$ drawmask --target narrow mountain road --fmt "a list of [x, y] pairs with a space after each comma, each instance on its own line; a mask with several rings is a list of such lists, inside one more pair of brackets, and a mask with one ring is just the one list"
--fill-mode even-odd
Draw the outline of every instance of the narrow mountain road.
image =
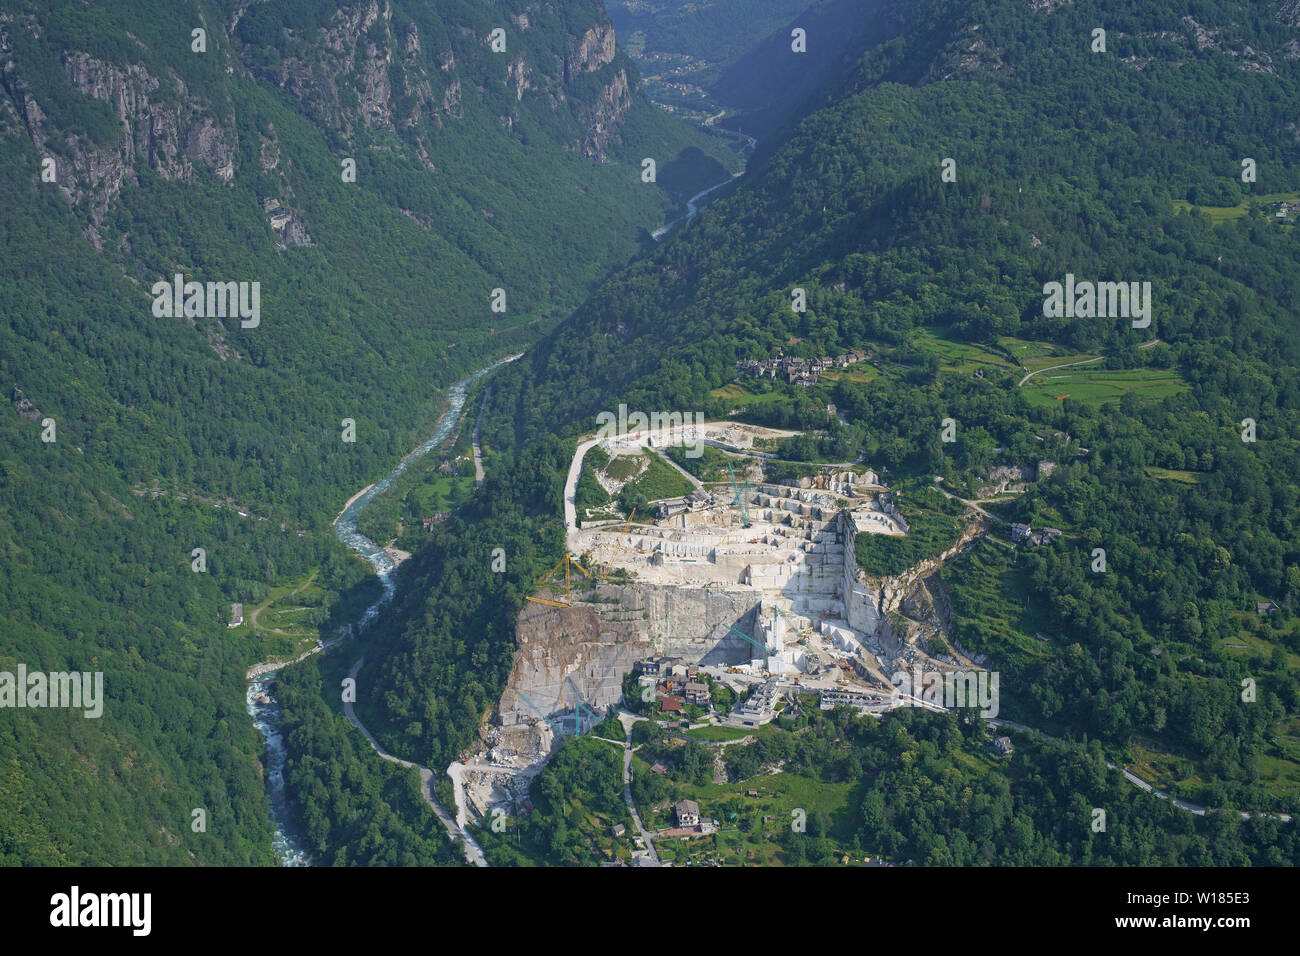
[[[958, 501], [969, 507], [981, 515], [1002, 524], [1008, 524], [1007, 520], [991, 513], [980, 507], [976, 500], [966, 499], [949, 492], [942, 487], [937, 477], [934, 486], [942, 494], [949, 499]], [[987, 501], [990, 499], [983, 499], [981, 500]]]
[[472, 445], [476, 476], [476, 486], [482, 486], [485, 476], [481, 455], [480, 435], [481, 425], [486, 406], [491, 395], [491, 385], [485, 388], [484, 396], [476, 422], [472, 438]]
[[[385, 751], [356, 715], [352, 702], [345, 700], [343, 704], [346, 717], [350, 723], [362, 733], [376, 753], [383, 759], [403, 767], [418, 769], [423, 796], [444, 826], [453, 842], [458, 838], [462, 841], [467, 862], [480, 867], [489, 866], [481, 848], [469, 833], [460, 826], [437, 800], [432, 789], [433, 772], [428, 768], [396, 757]], [[363, 657], [358, 659], [347, 675], [354, 680], [365, 661]]]
[[1096, 363], [1103, 360], [1104, 356], [1091, 359], [1067, 363], [1036, 370], [1028, 373], [1019, 382], [1017, 387], [1021, 387], [1032, 377], [1043, 372], [1047, 372], [1063, 368]]
[[[1105, 764], [1111, 769], [1119, 770], [1128, 781], [1143, 790], [1161, 799], [1169, 800], [1176, 806], [1198, 816], [1204, 816], [1207, 811], [1205, 807], [1177, 798], [1173, 798], [1167, 793], [1157, 788], [1150, 783], [1107, 759]], [[987, 722], [999, 727], [1005, 727], [1024, 732], [1034, 732], [1047, 739], [1065, 743], [1062, 739], [1019, 723], [999, 718], [986, 718]], [[1261, 814], [1261, 816], [1277, 819], [1288, 823], [1292, 821], [1292, 816], [1288, 814]], [[1251, 819], [1253, 814], [1238, 810], [1243, 820]]]
[[[272, 602], [269, 598], [251, 610], [248, 617], [248, 622], [252, 628], [256, 630], [261, 613], [268, 608]], [[308, 579], [301, 583], [284, 597], [296, 597], [302, 589], [314, 583], [318, 571], [314, 569]], [[294, 636], [290, 632], [276, 628], [265, 628], [272, 633], [284, 636]], [[295, 610], [303, 610], [306, 608], [291, 608]]]
[[660, 865], [660, 860], [652, 837], [644, 827], [631, 793], [631, 762], [634, 749], [631, 744], [631, 734], [633, 726], [638, 720], [645, 719], [626, 711], [620, 711], [619, 718], [625, 729], [623, 776], [623, 793], [625, 802], [642, 841], [646, 847], [649, 856], [655, 865]]

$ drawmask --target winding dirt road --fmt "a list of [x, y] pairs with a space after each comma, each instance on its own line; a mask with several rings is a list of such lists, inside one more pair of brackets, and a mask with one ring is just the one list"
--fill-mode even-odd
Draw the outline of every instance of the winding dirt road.
[[1032, 371], [1025, 375], [1016, 386], [1021, 387], [1033, 376], [1041, 373], [1074, 366], [1091, 364], [1101, 361], [1105, 356], [1101, 356], [1092, 359], [1066, 363]]
[[[479, 867], [488, 867], [487, 862], [481, 848], [469, 833], [465, 831], [437, 800], [432, 789], [433, 772], [429, 768], [396, 757], [385, 751], [356, 715], [352, 702], [345, 700], [343, 706], [348, 721], [363, 734], [375, 752], [383, 759], [403, 767], [418, 769], [423, 797], [445, 827], [452, 842], [461, 841], [467, 862]], [[347, 675], [354, 680], [365, 661], [363, 657], [358, 659]]]

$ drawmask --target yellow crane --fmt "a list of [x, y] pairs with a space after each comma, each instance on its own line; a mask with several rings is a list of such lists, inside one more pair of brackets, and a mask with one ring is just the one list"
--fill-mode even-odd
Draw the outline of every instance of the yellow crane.
[[549, 600], [530, 596], [526, 596], [526, 600], [554, 607], [570, 607], [570, 568], [578, 570], [582, 575], [590, 580], [592, 575], [566, 552], [553, 568], [537, 583], [536, 588], [548, 581], [563, 564], [565, 571], [565, 599], [564, 603]]

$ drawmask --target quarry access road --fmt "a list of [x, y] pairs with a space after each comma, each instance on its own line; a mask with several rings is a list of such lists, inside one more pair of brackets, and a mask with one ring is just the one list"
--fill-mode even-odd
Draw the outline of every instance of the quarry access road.
[[491, 386], [487, 386], [476, 422], [472, 437], [472, 448], [476, 474], [475, 478], [476, 486], [481, 487], [485, 478], [485, 472], [482, 464], [480, 438], [480, 433], [483, 416], [488, 401], [491, 395]]
[[983, 516], [1002, 524], [1007, 524], [1010, 522], [1003, 518], [988, 512], [979, 506], [975, 500], [965, 499], [949, 492], [941, 486], [940, 482], [937, 477], [933, 485], [942, 494], [949, 499], [961, 502]]
[[646, 847], [649, 856], [657, 866], [661, 863], [651, 835], [646, 830], [640, 817], [631, 793], [630, 785], [631, 781], [631, 765], [633, 750], [631, 743], [631, 731], [636, 719], [624, 720], [624, 714], [620, 712], [620, 722], [625, 726], [624, 758], [623, 763], [623, 793], [625, 802], [642, 841]]
[[[648, 444], [654, 451], [667, 444], [685, 443], [689, 431], [693, 440], [696, 426], [672, 425], [658, 428], [644, 428], [614, 436], [612, 440], [621, 447], [618, 452], [633, 452], [637, 445], [644, 448]], [[564, 517], [566, 534], [578, 532], [576, 509], [576, 489], [587, 450], [604, 439], [595, 437], [578, 444], [567, 474], [563, 494]], [[709, 440], [701, 440], [707, 445]]]
[[[422, 794], [446, 829], [453, 843], [459, 838], [463, 845], [466, 861], [482, 868], [488, 865], [482, 850], [472, 836], [457, 823], [435, 797], [432, 786], [433, 773], [429, 768], [396, 757], [385, 751], [356, 715], [351, 701], [344, 699], [343, 706], [348, 721], [363, 734], [373, 749], [382, 759], [406, 768], [417, 769], [420, 777]], [[354, 681], [366, 658], [360, 657], [347, 674]]]

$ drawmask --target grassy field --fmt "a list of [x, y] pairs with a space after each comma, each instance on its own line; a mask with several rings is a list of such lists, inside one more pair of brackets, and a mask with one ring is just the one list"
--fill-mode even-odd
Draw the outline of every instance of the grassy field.
[[310, 574], [297, 582], [271, 589], [266, 598], [255, 607], [245, 607], [244, 613], [245, 621], [244, 627], [257, 632], [270, 632], [288, 636], [296, 640], [307, 638], [317, 639], [317, 624], [310, 618], [326, 598], [325, 592], [314, 584], [318, 571], [314, 569]]
[[[1129, 748], [1133, 758], [1124, 768], [1168, 792], [1172, 786], [1178, 797], [1203, 805], [1210, 803], [1209, 791], [1197, 762], [1189, 758], [1156, 750], [1136, 741]], [[1274, 729], [1274, 738], [1257, 759], [1258, 776], [1252, 786], [1262, 794], [1273, 795], [1300, 790], [1300, 716], [1280, 720]]]
[[720, 450], [710, 447], [702, 447], [702, 456], [691, 458], [686, 453], [695, 449], [684, 446], [674, 446], [663, 449], [668, 456], [685, 470], [704, 482], [730, 481], [727, 463], [732, 460]]
[[320, 621], [325, 620], [324, 606], [333, 597], [314, 584], [319, 571], [314, 568], [310, 573], [297, 581], [270, 589], [266, 597], [256, 605], [245, 604], [243, 611], [244, 622], [240, 627], [229, 630], [230, 636], [257, 642], [259, 660], [286, 657], [299, 653], [315, 642], [320, 636]]
[[1024, 365], [1030, 359], [1049, 358], [1057, 356], [1060, 350], [1055, 344], [1049, 342], [1026, 340], [1009, 336], [999, 336], [998, 343]]
[[726, 742], [740, 739], [753, 732], [753, 730], [740, 728], [713, 725], [685, 731], [686, 736], [704, 742]]
[[[829, 838], [838, 847], [849, 841], [855, 825], [848, 812], [856, 782], [829, 783], [794, 774], [777, 773], [734, 783], [701, 785], [675, 784], [673, 797], [654, 807], [638, 807], [645, 825], [651, 831], [672, 826], [672, 805], [682, 797], [698, 801], [702, 815], [719, 820], [720, 832], [706, 837], [658, 839], [655, 844], [662, 859], [676, 864], [714, 862], [726, 865], [782, 865], [786, 860], [777, 838], [790, 830], [793, 809], [803, 809], [809, 817], [821, 812], [831, 820]], [[633, 775], [651, 772], [645, 762], [633, 756]], [[745, 796], [750, 789], [758, 792], [758, 797]]]
[[[1294, 638], [1286, 635], [1293, 635], [1300, 631], [1300, 618], [1292, 618], [1290, 630], [1280, 634], [1261, 631], [1262, 621], [1254, 611], [1233, 611], [1228, 615], [1238, 629], [1232, 636], [1224, 639], [1223, 644], [1224, 652], [1240, 658], [1248, 658], [1262, 655], [1272, 656], [1277, 648], [1282, 648], [1287, 654], [1288, 667], [1300, 669], [1300, 655], [1285, 648], [1285, 642], [1289, 641], [1294, 642]], [[1232, 645], [1246, 645], [1241, 647]]]
[[778, 403], [788, 400], [788, 396], [781, 390], [764, 393], [751, 392], [738, 383], [732, 383], [713, 390], [709, 393], [711, 397], [722, 399], [730, 403], [736, 408], [752, 407], [758, 405]]
[[1186, 386], [1175, 372], [1159, 369], [1113, 370], [1082, 366], [1038, 375], [1026, 382], [1022, 388], [1028, 401], [1034, 405], [1049, 406], [1067, 398], [1096, 407], [1119, 400], [1126, 392], [1136, 392], [1141, 399], [1154, 400], [1169, 397], [1185, 390]]
[[1190, 471], [1166, 469], [1148, 465], [1144, 470], [1148, 476], [1159, 480], [1169, 480], [1184, 484], [1195, 484], [1199, 482], [1201, 473]]
[[420, 514], [426, 517], [436, 512], [452, 510], [470, 498], [476, 483], [472, 476], [450, 475], [436, 472], [411, 491], [411, 499]]
[[1022, 339], [1010, 336], [1000, 336], [998, 340], [999, 345], [1013, 356], [1022, 367], [1030, 372], [1057, 365], [1096, 358], [1095, 353], [1077, 353], [1055, 343]]
[[819, 384], [823, 382], [833, 384], [841, 380], [862, 384], [870, 383], [877, 377], [875, 373], [861, 370], [868, 367], [860, 363], [856, 366], [845, 369], [829, 369], [822, 373], [819, 379]]
[[646, 461], [646, 455], [621, 455], [609, 461], [602, 470], [606, 476], [618, 482], [624, 482], [630, 477], [638, 472]]
[[916, 331], [913, 340], [921, 349], [939, 356], [941, 371], [970, 373], [980, 368], [996, 368], [1014, 370], [1015, 366], [999, 353], [985, 346], [949, 337], [945, 329], [926, 328]]
[[[1282, 201], [1291, 202], [1300, 201], [1300, 193], [1286, 193], [1268, 194], [1246, 199], [1235, 206], [1229, 207], [1200, 206], [1196, 208], [1209, 215], [1215, 225], [1239, 219], [1248, 215], [1252, 206], [1264, 206], [1267, 218], [1273, 219], [1271, 205]], [[1176, 214], [1181, 215], [1193, 209], [1193, 204], [1185, 200], [1173, 200], [1173, 208]]]
[[1259, 757], [1260, 780], [1267, 788], [1277, 790], [1291, 790], [1300, 789], [1300, 716], [1292, 716], [1279, 721], [1273, 727], [1274, 734], [1269, 750]]
[[653, 501], [685, 495], [694, 489], [689, 481], [657, 455], [651, 454], [647, 469], [626, 487], [642, 493], [648, 501]]
[[1194, 762], [1188, 758], [1155, 750], [1135, 741], [1129, 747], [1133, 760], [1125, 765], [1126, 769], [1167, 792], [1173, 786], [1177, 796], [1195, 803], [1202, 803], [1206, 798], [1206, 786]]

